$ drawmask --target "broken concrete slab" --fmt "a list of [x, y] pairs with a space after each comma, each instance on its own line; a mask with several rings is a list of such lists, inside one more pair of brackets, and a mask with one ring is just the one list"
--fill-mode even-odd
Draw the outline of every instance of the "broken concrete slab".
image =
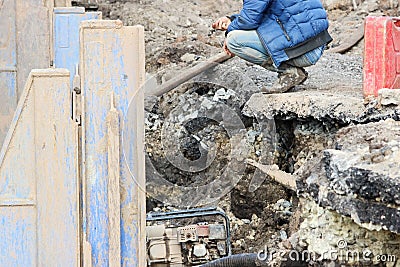
[[252, 95], [242, 111], [244, 115], [252, 117], [264, 116], [267, 117], [277, 117], [286, 120], [298, 118], [306, 119], [307, 118], [313, 118], [322, 121], [330, 120], [342, 125], [346, 125], [353, 122], [360, 123], [379, 120], [388, 118], [392, 118], [396, 120], [400, 118], [400, 109], [378, 109], [376, 103], [371, 105], [364, 105], [362, 98], [340, 93], [334, 93], [331, 91], [322, 91], [310, 90], [310, 91], [299, 93], [295, 92], [280, 94], [265, 94], [259, 93]]
[[280, 116], [285, 118], [294, 117], [303, 117], [301, 118], [313, 117], [317, 119], [321, 119], [325, 118], [334, 119], [347, 123], [362, 116], [365, 108], [360, 98], [352, 97], [347, 97], [345, 102], [343, 100], [343, 96], [340, 96], [328, 93], [316, 91], [312, 91], [300, 94], [296, 93], [276, 94], [254, 94], [246, 104], [243, 113], [248, 116], [255, 114], [261, 113], [268, 117]]
[[343, 215], [349, 216], [358, 224], [370, 230], [387, 230], [400, 234], [400, 122], [392, 120], [383, 121], [347, 127], [340, 130], [336, 136], [335, 149], [325, 150], [322, 160], [311, 169], [298, 184], [299, 194], [303, 196], [311, 196], [320, 206], [332, 209]]

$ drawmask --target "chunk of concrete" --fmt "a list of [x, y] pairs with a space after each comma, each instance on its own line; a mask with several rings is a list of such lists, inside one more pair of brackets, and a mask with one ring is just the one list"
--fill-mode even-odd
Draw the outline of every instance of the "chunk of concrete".
[[400, 122], [389, 119], [389, 120], [347, 127], [340, 130], [336, 137], [336, 149], [325, 150], [320, 163], [298, 183], [299, 193], [304, 196], [311, 196], [320, 206], [332, 209], [343, 215], [349, 216], [358, 224], [370, 230], [378, 230], [383, 229], [400, 234]]
[[391, 89], [383, 88], [378, 91], [378, 101], [380, 105], [385, 106], [392, 105], [396, 105], [396, 106], [400, 105], [400, 89]]
[[257, 116], [257, 114], [262, 114], [267, 117], [271, 117], [278, 116], [286, 119], [297, 118], [304, 118], [313, 117], [319, 120], [324, 119], [331, 119], [345, 124], [350, 122], [359, 120], [366, 112], [363, 102], [361, 98], [346, 96], [338, 94], [316, 91], [308, 91], [310, 92], [298, 93], [270, 94], [263, 94], [261, 93], [253, 94], [245, 106], [242, 112], [248, 116]]
[[245, 105], [242, 111], [243, 114], [250, 117], [258, 117], [263, 116], [269, 118], [277, 118], [285, 120], [295, 119], [299, 118], [304, 119], [313, 118], [319, 121], [328, 121], [337, 123], [340, 125], [347, 125], [351, 123], [364, 123], [392, 118], [396, 120], [400, 120], [400, 109], [391, 107], [378, 108], [375, 102], [369, 105], [365, 105], [362, 98], [353, 96], [346, 94], [329, 91], [325, 92], [321, 91], [310, 90], [305, 92], [294, 92], [279, 94], [268, 94], [256, 93], [252, 95]]

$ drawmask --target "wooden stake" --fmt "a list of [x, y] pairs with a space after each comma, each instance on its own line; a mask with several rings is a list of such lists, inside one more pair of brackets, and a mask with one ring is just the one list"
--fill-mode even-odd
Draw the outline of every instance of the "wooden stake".
[[246, 162], [251, 165], [259, 169], [263, 172], [270, 176], [272, 179], [286, 187], [293, 190], [296, 190], [297, 186], [296, 185], [296, 178], [295, 176], [280, 170], [278, 166], [276, 165], [265, 165], [258, 163], [251, 159], [247, 159]]

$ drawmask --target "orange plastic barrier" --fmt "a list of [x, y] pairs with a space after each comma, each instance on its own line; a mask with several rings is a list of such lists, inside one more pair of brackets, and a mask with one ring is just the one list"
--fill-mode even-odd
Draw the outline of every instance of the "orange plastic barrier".
[[365, 40], [363, 80], [363, 90], [365, 96], [373, 95], [378, 96], [378, 90], [383, 88], [400, 89], [400, 18], [386, 17], [376, 17], [368, 16], [365, 21]]

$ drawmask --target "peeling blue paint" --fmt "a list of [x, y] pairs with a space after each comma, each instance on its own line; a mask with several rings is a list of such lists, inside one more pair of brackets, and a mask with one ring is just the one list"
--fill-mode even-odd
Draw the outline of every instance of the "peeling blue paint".
[[0, 233], [0, 251], [8, 253], [6, 255], [2, 253], [0, 255], [0, 262], [9, 264], [6, 266], [36, 266], [36, 255], [35, 246], [36, 239], [35, 234], [36, 230], [35, 223], [34, 207], [0, 207], [0, 226], [1, 224]]
[[[73, 80], [76, 73], [76, 66], [80, 61], [80, 52], [79, 31], [80, 23], [85, 20], [99, 19], [101, 16], [101, 12], [84, 12], [84, 8], [78, 7], [74, 7], [72, 8], [55, 8], [54, 11], [54, 54], [54, 63], [55, 67], [66, 68], [70, 71], [70, 78], [71, 92], [73, 89]], [[82, 227], [83, 232], [87, 232], [87, 218], [83, 218]], [[80, 183], [80, 198], [83, 199], [83, 190], [85, 190]], [[81, 202], [81, 209], [85, 210], [84, 202]], [[94, 127], [90, 130], [94, 132]], [[65, 36], [69, 36], [66, 40]]]
[[[107, 188], [108, 172], [108, 161], [106, 148], [107, 140], [107, 129], [106, 120], [110, 107], [110, 94], [114, 93], [116, 100], [116, 108], [121, 112], [121, 118], [126, 116], [133, 88], [129, 88], [128, 84], [136, 84], [135, 78], [137, 70], [127, 69], [124, 63], [124, 53], [122, 43], [124, 37], [114, 30], [97, 32], [94, 30], [90, 35], [99, 41], [89, 41], [81, 45], [84, 52], [85, 69], [81, 69], [81, 78], [83, 73], [86, 78], [82, 83], [82, 94], [85, 100], [84, 129], [85, 162], [84, 171], [87, 178], [86, 183], [86, 206], [80, 207], [88, 213], [83, 222], [83, 230], [92, 246], [92, 260], [93, 266], [108, 266], [109, 256], [108, 205], [108, 192]], [[79, 61], [79, 23], [83, 20], [96, 18], [95, 14], [85, 13], [69, 13], [63, 8], [55, 11], [55, 66], [69, 69], [71, 73], [71, 87], [75, 71], [75, 67]], [[139, 222], [125, 221], [121, 219], [121, 263], [125, 266], [133, 266], [140, 267], [137, 259]], [[131, 206], [137, 196], [132, 195], [136, 186], [132, 180], [126, 166], [121, 149], [120, 159], [121, 179], [121, 186], [126, 193], [124, 200], [121, 204], [121, 209]], [[134, 168], [134, 158], [135, 154], [132, 148], [128, 153], [130, 167]], [[66, 164], [73, 164], [67, 160]], [[81, 187], [81, 192], [85, 189]], [[146, 207], [137, 207], [141, 209]]]
[[[55, 262], [60, 266], [78, 266], [77, 217], [77, 192], [76, 187], [77, 177], [75, 131], [73, 125], [64, 126], [68, 123], [70, 102], [69, 87], [69, 78], [66, 71], [49, 70], [48, 72], [34, 71], [28, 83], [32, 87], [27, 87], [18, 106], [13, 121], [12, 128], [5, 144], [5, 149], [1, 153], [0, 179], [6, 179], [0, 194], [0, 266], [55, 266]], [[36, 78], [42, 80], [35, 85]], [[67, 160], [72, 164], [64, 164]], [[63, 127], [63, 131], [57, 131]]]
[[84, 8], [76, 7], [70, 8], [55, 8], [54, 11], [54, 55], [54, 66], [57, 68], [65, 68], [69, 70], [71, 75], [71, 91], [73, 84], [73, 78], [76, 73], [76, 65], [79, 64], [79, 53], [80, 49], [79, 44], [79, 26], [82, 21], [87, 20], [98, 19], [101, 17], [101, 13], [97, 12], [84, 12]]
[[[116, 63], [120, 67], [115, 70], [114, 74], [113, 85], [114, 91], [117, 96], [118, 101], [118, 105], [117, 109], [121, 111], [121, 118], [125, 118], [127, 115], [130, 101], [129, 96], [133, 94], [134, 88], [128, 88], [128, 79], [134, 79], [136, 75], [127, 75], [127, 73], [133, 73], [139, 70], [128, 70], [124, 65], [124, 61], [122, 47], [122, 40], [118, 36], [115, 40], [115, 46], [112, 52]], [[122, 253], [121, 262], [122, 266], [138, 266], [139, 259], [137, 259], [138, 251], [139, 238], [138, 236], [139, 226], [137, 221], [129, 221], [121, 220], [121, 255]], [[121, 209], [130, 205], [135, 199], [132, 194], [134, 188], [137, 187], [136, 183], [132, 180], [126, 166], [122, 149], [121, 150], [120, 158], [121, 182], [125, 192], [125, 197], [124, 201], [121, 201]], [[126, 151], [129, 161], [129, 165], [132, 170], [137, 167], [134, 164], [134, 150]], [[135, 136], [135, 132], [130, 132], [131, 136]], [[131, 84], [136, 84], [133, 80]]]
[[[120, 114], [120, 118], [126, 117], [130, 98], [135, 88], [129, 87], [128, 84], [136, 84], [128, 79], [134, 79], [136, 70], [128, 69], [125, 65], [124, 53], [122, 44], [124, 36], [113, 30], [109, 31], [93, 32], [90, 39], [98, 39], [98, 43], [91, 40], [92, 44], [83, 44], [85, 48], [85, 75], [87, 79], [84, 83], [83, 94], [85, 98], [86, 155], [87, 161], [86, 172], [90, 171], [88, 187], [88, 192], [90, 201], [89, 206], [87, 231], [92, 248], [92, 258], [94, 266], [107, 266], [108, 262], [109, 237], [108, 226], [108, 192], [107, 187], [108, 171], [107, 167], [108, 161], [106, 148], [107, 136], [106, 117], [110, 108], [110, 97], [112, 92], [115, 97], [115, 105]], [[139, 226], [137, 221], [125, 221], [121, 217], [121, 266], [134, 266], [139, 267], [138, 254], [138, 232]], [[121, 202], [121, 210], [136, 204], [133, 194], [136, 185], [132, 180], [123, 159], [123, 152], [121, 148], [120, 155], [120, 161], [121, 177], [120, 184], [124, 193], [124, 198]], [[130, 166], [134, 168], [134, 150], [129, 152]], [[98, 57], [103, 53], [106, 64], [100, 61], [102, 57]], [[104, 49], [99, 45], [100, 41], [104, 45]]]

